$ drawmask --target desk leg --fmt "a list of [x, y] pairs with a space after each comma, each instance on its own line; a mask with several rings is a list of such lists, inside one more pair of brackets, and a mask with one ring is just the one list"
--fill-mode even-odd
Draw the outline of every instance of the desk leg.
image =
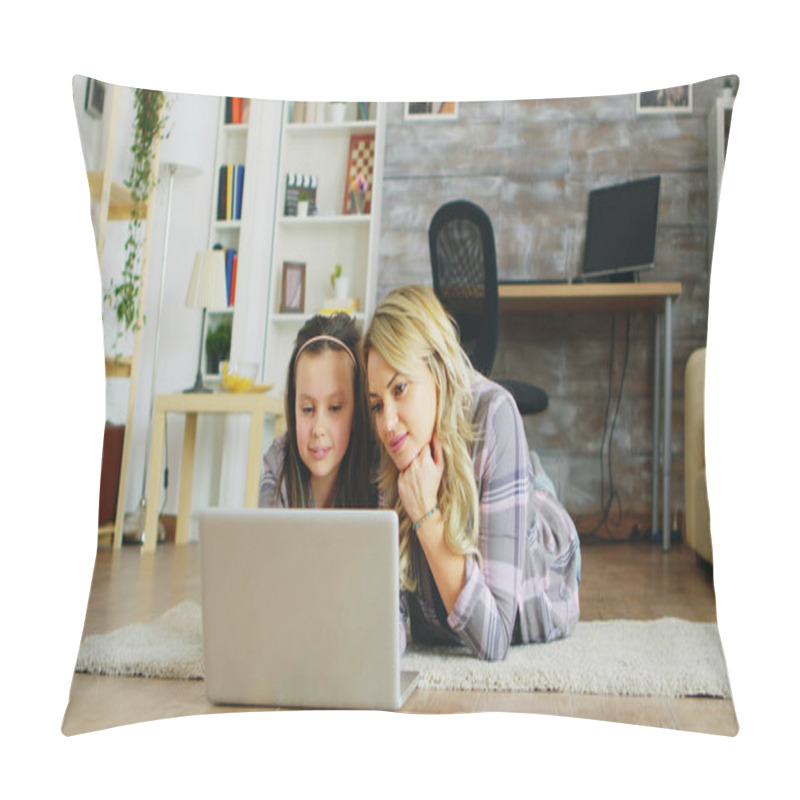
[[189, 412], [185, 416], [185, 424], [181, 465], [181, 474], [178, 510], [176, 525], [176, 544], [186, 544], [188, 541], [194, 459], [197, 422], [198, 414]]
[[147, 553], [155, 552], [158, 538], [158, 523], [161, 483], [160, 478], [164, 448], [165, 430], [165, 413], [156, 411], [153, 416], [153, 428], [151, 437], [149, 461], [143, 551]]
[[651, 523], [651, 537], [655, 538], [658, 530], [659, 509], [660, 467], [661, 413], [660, 403], [661, 399], [661, 366], [662, 344], [662, 332], [661, 328], [662, 316], [658, 313], [655, 320], [654, 365], [653, 419], [652, 432], [653, 441], [652, 478]]
[[663, 364], [663, 381], [664, 385], [663, 416], [663, 511], [662, 534], [663, 552], [669, 552], [671, 542], [671, 521], [670, 517], [671, 503], [670, 493], [671, 489], [671, 444], [672, 402], [672, 297], [665, 298], [663, 342], [664, 349]]
[[251, 417], [245, 496], [245, 508], [254, 508], [258, 506], [261, 455], [263, 436], [264, 416], [262, 412], [252, 412]]

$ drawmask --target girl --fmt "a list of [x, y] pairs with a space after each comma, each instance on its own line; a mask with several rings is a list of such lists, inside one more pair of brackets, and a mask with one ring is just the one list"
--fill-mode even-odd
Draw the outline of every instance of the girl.
[[570, 517], [547, 486], [546, 476], [535, 478], [522, 421], [512, 396], [474, 370], [460, 345], [455, 325], [429, 287], [404, 287], [391, 292], [376, 309], [364, 342], [369, 402], [383, 450], [378, 480], [384, 503], [397, 511], [400, 519], [401, 646], [405, 646], [405, 621], [409, 621], [412, 638], [421, 642], [464, 644], [480, 659], [504, 659], [510, 643], [547, 641], [568, 635], [577, 623], [580, 555], [577, 533]]
[[330, 316], [316, 315], [305, 323], [298, 334], [288, 368], [285, 409], [288, 430], [274, 441], [264, 456], [258, 506], [265, 507], [319, 508], [328, 507], [376, 507], [375, 489], [369, 480], [373, 444], [364, 387], [364, 374], [359, 327], [348, 314], [339, 313]]

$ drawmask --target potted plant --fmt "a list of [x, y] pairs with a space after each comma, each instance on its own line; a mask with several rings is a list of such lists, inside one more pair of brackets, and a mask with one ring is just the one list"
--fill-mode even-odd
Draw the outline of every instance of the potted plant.
[[126, 260], [118, 283], [112, 278], [103, 300], [108, 303], [120, 325], [114, 347], [118, 349], [120, 340], [127, 331], [138, 331], [146, 320], [141, 311], [141, 252], [144, 240], [142, 220], [146, 213], [146, 206], [151, 193], [155, 187], [157, 176], [154, 169], [156, 147], [163, 135], [166, 118], [163, 113], [165, 104], [165, 92], [137, 88], [134, 93], [134, 141], [131, 149], [133, 160], [129, 176], [123, 183], [131, 192], [132, 206], [125, 246]]
[[334, 268], [330, 278], [331, 285], [335, 298], [340, 300], [348, 298], [349, 290], [349, 278], [342, 275], [342, 265], [337, 263]]
[[228, 360], [230, 354], [232, 327], [232, 320], [226, 316], [213, 327], [209, 326], [206, 336], [206, 373], [210, 375], [218, 374], [220, 370], [220, 362]]

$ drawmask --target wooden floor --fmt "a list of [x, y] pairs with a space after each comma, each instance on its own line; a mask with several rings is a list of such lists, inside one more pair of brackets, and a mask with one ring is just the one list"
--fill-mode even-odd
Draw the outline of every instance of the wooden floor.
[[[642, 543], [584, 545], [581, 591], [581, 619], [649, 619], [669, 616], [698, 621], [717, 620], [712, 575], [687, 547], [677, 544], [666, 555], [657, 544]], [[702, 698], [638, 698], [560, 693], [496, 693], [417, 690], [402, 709], [407, 713], [452, 713], [498, 711], [546, 714], [733, 736], [739, 731], [733, 701]], [[197, 545], [160, 544], [156, 553], [148, 556], [135, 546], [124, 546], [120, 551], [99, 547], [83, 635], [105, 632], [129, 623], [151, 620], [184, 599], [200, 601]], [[199, 714], [231, 713], [232, 708], [214, 706], [205, 699], [203, 682], [78, 675], [73, 676], [69, 703], [61, 730], [68, 736], [137, 722]]]

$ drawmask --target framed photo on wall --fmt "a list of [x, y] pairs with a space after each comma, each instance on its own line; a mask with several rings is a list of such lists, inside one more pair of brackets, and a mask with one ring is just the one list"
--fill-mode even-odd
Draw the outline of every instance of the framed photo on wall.
[[105, 83], [88, 77], [84, 102], [84, 108], [89, 115], [95, 118], [101, 117], [103, 113], [105, 94]]
[[304, 312], [306, 264], [302, 262], [283, 262], [280, 312], [289, 313], [300, 313]]
[[448, 101], [446, 102], [409, 102], [405, 103], [405, 111], [404, 116], [405, 120], [426, 121], [433, 121], [452, 120], [457, 118], [457, 102]]
[[636, 94], [636, 114], [692, 113], [692, 85], [683, 85], [664, 89], [644, 92]]

